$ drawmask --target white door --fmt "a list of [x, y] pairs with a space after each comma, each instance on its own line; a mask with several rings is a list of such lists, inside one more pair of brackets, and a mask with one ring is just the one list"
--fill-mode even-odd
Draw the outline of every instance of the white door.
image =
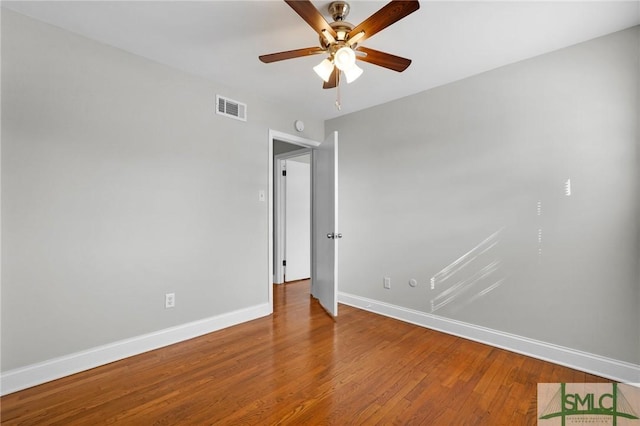
[[338, 277], [337, 262], [339, 238], [338, 221], [338, 132], [333, 132], [322, 144], [313, 151], [313, 187], [312, 220], [313, 226], [312, 277], [311, 293], [332, 316], [337, 316], [337, 297]]
[[286, 159], [285, 198], [285, 251], [284, 258], [286, 262], [285, 271], [286, 281], [293, 281], [310, 278], [311, 252], [311, 198], [310, 154]]

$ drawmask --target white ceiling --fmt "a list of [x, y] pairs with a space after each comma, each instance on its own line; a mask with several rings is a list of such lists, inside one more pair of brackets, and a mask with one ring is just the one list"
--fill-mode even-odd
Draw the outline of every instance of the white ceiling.
[[[318, 45], [318, 35], [283, 1], [275, 0], [237, 1], [2, 1], [2, 6], [82, 35], [187, 72], [205, 77], [225, 86], [248, 89], [253, 93], [289, 104], [313, 117], [327, 119], [419, 92], [495, 68], [640, 24], [640, 0], [624, 1], [437, 1], [421, 1], [419, 10], [365, 41], [362, 45], [412, 59], [413, 63], [404, 73], [398, 73], [366, 63], [359, 63], [365, 72], [361, 78], [349, 85], [341, 84], [342, 111], [335, 109], [336, 90], [322, 90], [322, 83], [312, 69], [323, 57], [315, 56], [264, 64], [257, 59], [258, 55]], [[347, 20], [357, 25], [384, 5], [386, 1], [357, 1], [351, 1], [351, 12]], [[313, 1], [314, 5], [331, 21], [327, 11], [328, 1]]]

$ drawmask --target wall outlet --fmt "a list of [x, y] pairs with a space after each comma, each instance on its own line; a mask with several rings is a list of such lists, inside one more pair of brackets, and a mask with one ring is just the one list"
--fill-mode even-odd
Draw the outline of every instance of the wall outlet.
[[390, 289], [391, 287], [391, 278], [389, 277], [384, 277], [383, 284], [385, 289]]
[[165, 296], [165, 308], [171, 308], [175, 307], [175, 293], [166, 293]]

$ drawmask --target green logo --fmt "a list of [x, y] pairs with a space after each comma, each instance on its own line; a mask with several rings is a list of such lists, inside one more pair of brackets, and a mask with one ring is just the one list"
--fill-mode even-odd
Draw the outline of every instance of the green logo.
[[[597, 424], [610, 424], [616, 426], [621, 418], [633, 420], [638, 420], [639, 418], [629, 400], [622, 391], [621, 387], [616, 383], [578, 384], [570, 384], [569, 389], [566, 383], [561, 383], [546, 406], [539, 415], [539, 420], [545, 420], [559, 418], [563, 426], [569, 417], [572, 423]], [[541, 391], [552, 392], [559, 384], [538, 384], [538, 401], [540, 404]], [[631, 400], [637, 403], [637, 391]], [[549, 386], [554, 388], [545, 390], [544, 386]], [[629, 388], [630, 391], [636, 391], [635, 388]], [[545, 423], [538, 421], [541, 425]]]

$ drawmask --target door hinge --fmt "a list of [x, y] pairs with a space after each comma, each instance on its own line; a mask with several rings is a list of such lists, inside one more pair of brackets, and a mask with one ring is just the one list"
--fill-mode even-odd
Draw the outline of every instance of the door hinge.
[[286, 266], [286, 260], [283, 260], [283, 266]]
[[286, 170], [283, 170], [282, 172], [282, 176], [286, 177], [287, 173], [286, 175]]

